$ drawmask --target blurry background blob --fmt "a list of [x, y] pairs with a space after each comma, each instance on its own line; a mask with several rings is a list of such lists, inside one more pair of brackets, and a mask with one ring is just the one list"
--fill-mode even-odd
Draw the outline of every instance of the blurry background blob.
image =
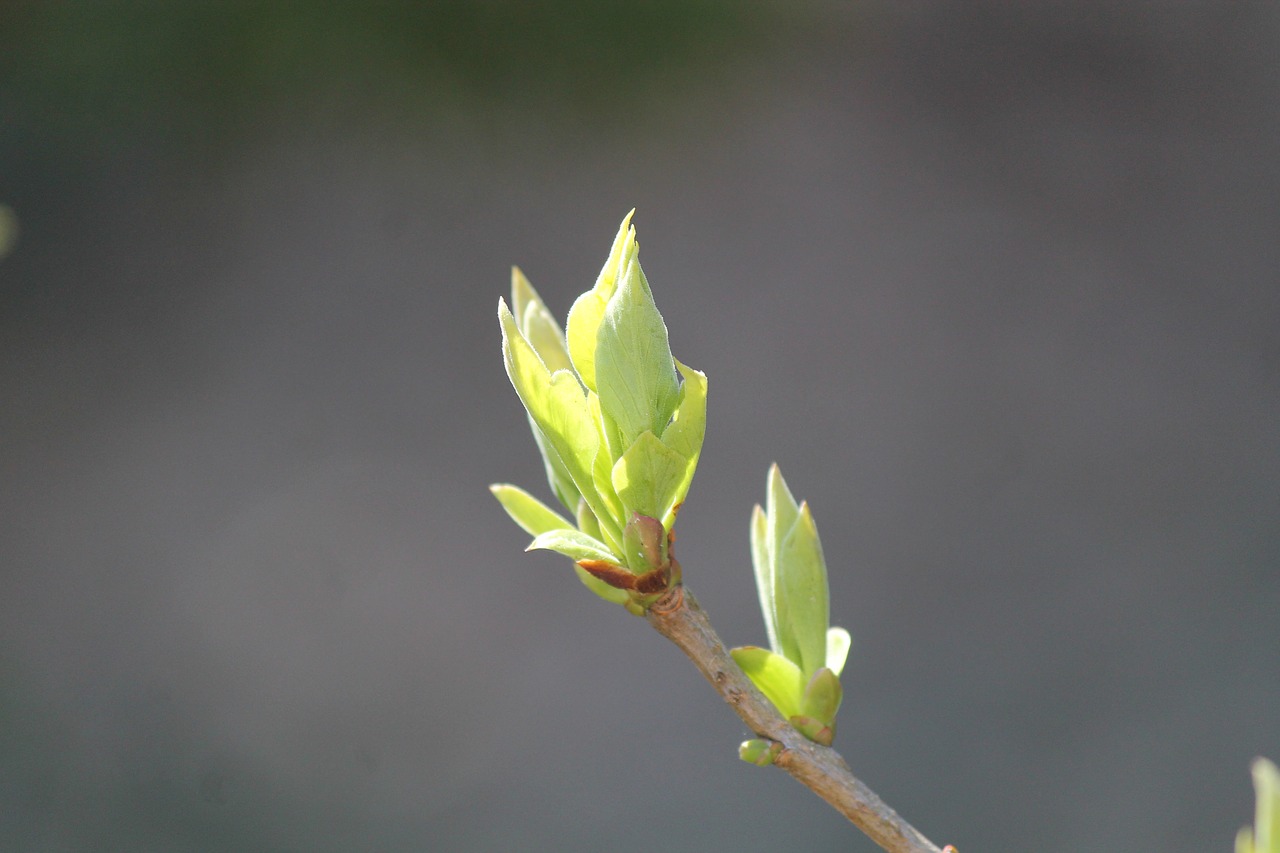
[[1223, 849], [1250, 813], [1249, 759], [1280, 754], [1280, 535], [1280, 203], [1279, 19], [1268, 4], [1159, 9], [1143, 4], [917, 4], [666, 2], [419, 4], [5, 4], [0, 11], [0, 203], [7, 206], [0, 298], [0, 848], [24, 850], [425, 850], [871, 849], [839, 816], [781, 775], [743, 767], [734, 753], [743, 730], [681, 657], [643, 624], [591, 598], [553, 555], [530, 555], [484, 487], [497, 479], [536, 485], [541, 468], [500, 364], [494, 306], [518, 262], [558, 317], [593, 280], [620, 216], [636, 206], [646, 270], [678, 353], [710, 376], [709, 430], [697, 480], [681, 515], [680, 560], [729, 644], [763, 643], [748, 555], [747, 520], [769, 462], [778, 461], [822, 524], [835, 620], [854, 634], [839, 736], [854, 769], [926, 834], [964, 850]]

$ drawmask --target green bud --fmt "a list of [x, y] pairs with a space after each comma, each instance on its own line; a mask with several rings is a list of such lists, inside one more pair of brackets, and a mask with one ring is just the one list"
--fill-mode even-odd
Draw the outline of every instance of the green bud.
[[[751, 552], [760, 602], [771, 650], [767, 659], [761, 649], [743, 656], [739, 664], [782, 713], [813, 740], [829, 743], [842, 694], [838, 678], [851, 647], [851, 638], [845, 629], [829, 626], [829, 597], [826, 566], [816, 525], [808, 504], [795, 501], [776, 464], [769, 470], [765, 507], [755, 506], [750, 523]], [[791, 675], [778, 661], [786, 661], [795, 673]]]
[[679, 395], [679, 383], [668, 341], [667, 329], [656, 307], [647, 281], [640, 267], [633, 229], [622, 259], [623, 271], [617, 287], [607, 304], [598, 329], [594, 366], [601, 407], [618, 426], [624, 441], [628, 446], [646, 432], [661, 436], [675, 410]]
[[782, 744], [768, 739], [753, 739], [742, 742], [739, 747], [739, 756], [742, 761], [758, 766], [767, 766], [773, 764], [784, 748]]
[[519, 488], [503, 484], [492, 489], [511, 517], [535, 538], [530, 548], [549, 548], [574, 559], [579, 576], [596, 593], [640, 613], [680, 579], [679, 564], [671, 557], [669, 545], [676, 515], [688, 493], [705, 434], [707, 381], [705, 375], [675, 361], [670, 352], [667, 331], [639, 262], [635, 230], [627, 214], [594, 287], [576, 299], [564, 333], [521, 270], [513, 267], [511, 305], [500, 299], [499, 314], [504, 362], [509, 378], [524, 406], [554, 494], [575, 519], [572, 523]]
[[831, 746], [834, 738], [834, 723], [828, 723], [803, 715], [797, 715], [789, 718], [790, 724], [809, 739], [824, 746]]
[[640, 574], [666, 566], [668, 562], [667, 551], [667, 535], [660, 522], [654, 518], [634, 512], [623, 533], [624, 554], [627, 564], [635, 573]]

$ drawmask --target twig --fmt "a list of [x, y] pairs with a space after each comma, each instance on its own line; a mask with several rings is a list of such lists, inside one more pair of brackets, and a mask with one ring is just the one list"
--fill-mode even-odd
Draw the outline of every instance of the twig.
[[838, 751], [811, 742], [791, 726], [737, 666], [692, 594], [685, 586], [677, 585], [647, 611], [647, 619], [654, 628], [680, 648], [754, 733], [783, 745], [775, 763], [830, 804], [885, 850], [891, 853], [942, 853], [938, 848], [891, 809], [876, 794], [854, 776]]

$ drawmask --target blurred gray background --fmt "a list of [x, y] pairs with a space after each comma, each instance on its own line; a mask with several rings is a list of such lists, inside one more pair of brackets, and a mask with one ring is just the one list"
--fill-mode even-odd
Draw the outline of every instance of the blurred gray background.
[[500, 364], [495, 306], [518, 262], [558, 315], [594, 280], [621, 217], [634, 205], [644, 263], [678, 357], [711, 377], [708, 444], [679, 528], [684, 573], [730, 644], [763, 643], [745, 529], [772, 460], [815, 509], [832, 572], [833, 618], [855, 636], [837, 745], [869, 785], [937, 842], [979, 851], [1224, 851], [1252, 813], [1249, 759], [1280, 753], [1280, 15], [1275, 4], [575, 2], [488, 2], [420, 4], [6, 3], [0, 11], [0, 197], [20, 223], [0, 278], [0, 849], [182, 851], [872, 851], [872, 845], [787, 775], [738, 762], [744, 728], [677, 652], [640, 621], [586, 593], [561, 557], [532, 553], [485, 488], [505, 480], [548, 494], [525, 420]]

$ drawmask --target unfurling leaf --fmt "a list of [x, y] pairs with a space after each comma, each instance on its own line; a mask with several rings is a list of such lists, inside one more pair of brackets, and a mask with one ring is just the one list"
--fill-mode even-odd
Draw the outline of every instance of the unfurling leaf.
[[575, 529], [557, 529], [538, 535], [525, 550], [543, 549], [556, 551], [578, 562], [589, 560], [618, 563], [621, 559], [611, 552], [605, 544]]
[[517, 487], [500, 484], [492, 489], [512, 519], [536, 537], [531, 548], [549, 548], [572, 558], [579, 577], [596, 593], [641, 614], [680, 580], [680, 567], [668, 551], [677, 512], [688, 493], [705, 434], [707, 380], [703, 374], [675, 361], [670, 351], [666, 327], [639, 262], [635, 231], [629, 214], [623, 220], [594, 286], [574, 302], [564, 332], [521, 270], [513, 267], [511, 303], [498, 302], [503, 356], [507, 374], [525, 408], [552, 490], [574, 521], [570, 521]]
[[615, 290], [625, 247], [635, 241], [635, 233], [631, 223], [634, 209], [623, 220], [608, 257], [593, 288], [579, 296], [570, 309], [566, 326], [567, 334], [567, 345], [575, 370], [587, 388], [593, 392], [597, 391], [596, 368], [596, 354], [599, 328], [607, 305]]
[[[775, 685], [767, 695], [795, 727], [817, 742], [829, 744], [842, 694], [838, 677], [844, 666], [852, 642], [846, 630], [829, 626], [829, 597], [826, 565], [814, 519], [807, 503], [797, 503], [775, 463], [769, 470], [765, 507], [755, 506], [750, 523], [751, 552], [759, 597], [773, 656], [789, 663], [797, 672], [791, 694]], [[775, 660], [763, 658], [749, 661], [761, 670], [766, 661], [778, 669]]]
[[659, 436], [663, 433], [675, 409], [679, 396], [679, 382], [668, 340], [667, 329], [654, 303], [650, 289], [639, 263], [636, 244], [631, 240], [622, 260], [624, 268], [617, 286], [607, 305], [598, 329], [594, 366], [596, 387], [602, 409], [618, 424], [625, 444], [629, 445], [647, 431]]
[[573, 529], [574, 525], [521, 488], [508, 484], [495, 484], [490, 487], [491, 491], [499, 501], [510, 517], [527, 532], [534, 536], [558, 529]]

